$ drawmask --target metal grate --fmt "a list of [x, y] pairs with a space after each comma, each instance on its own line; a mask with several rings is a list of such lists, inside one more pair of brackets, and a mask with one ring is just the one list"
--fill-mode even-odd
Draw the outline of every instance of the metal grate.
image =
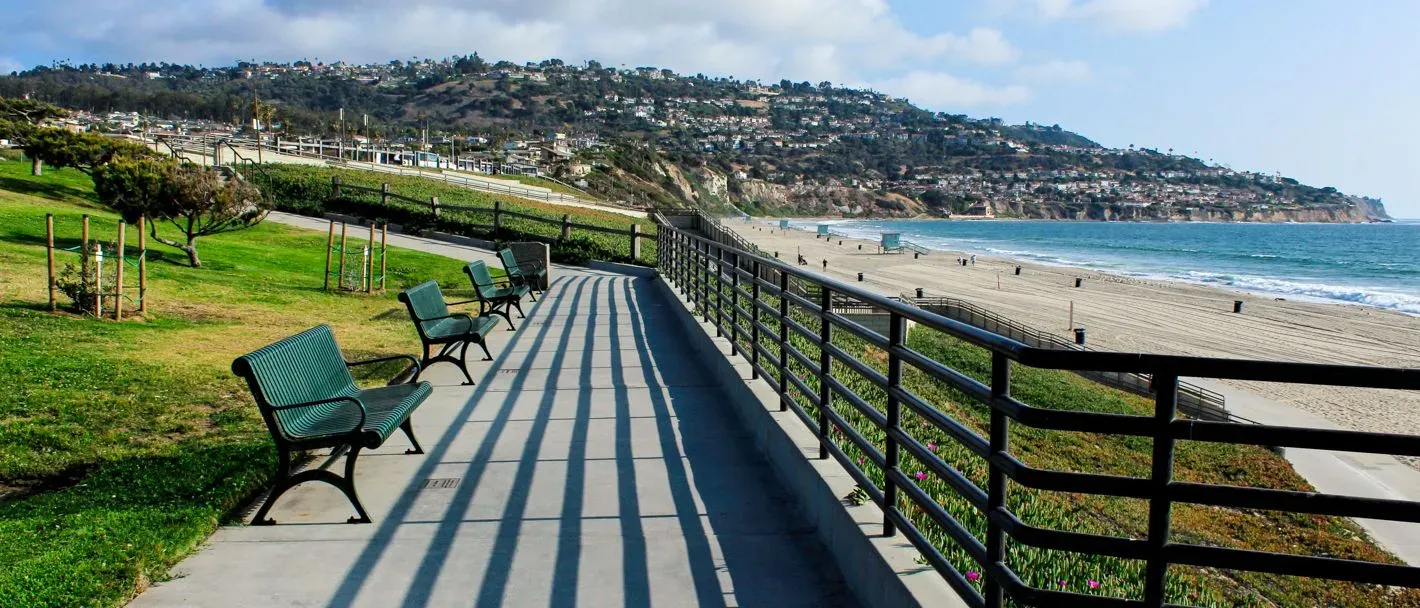
[[457, 487], [462, 479], [459, 478], [427, 478], [420, 484], [420, 489], [452, 489]]

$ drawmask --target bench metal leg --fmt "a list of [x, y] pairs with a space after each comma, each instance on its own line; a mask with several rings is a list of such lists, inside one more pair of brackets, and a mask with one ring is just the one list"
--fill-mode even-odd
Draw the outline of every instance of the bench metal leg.
[[402, 424], [400, 428], [405, 434], [412, 445], [412, 449], [406, 450], [405, 454], [423, 454], [424, 451], [414, 434], [412, 426], [412, 419], [407, 418]]
[[[267, 516], [277, 500], [288, 490], [306, 481], [321, 481], [337, 487], [345, 494], [359, 516], [348, 519], [349, 523], [372, 523], [357, 495], [354, 486], [354, 473], [356, 457], [361, 448], [353, 447], [346, 455], [345, 477], [340, 476], [320, 467], [292, 474], [290, 453], [285, 449], [278, 450], [278, 476], [267, 498], [252, 520], [250, 525], [273, 525], [277, 522]], [[332, 459], [339, 456], [345, 448], [338, 448], [332, 455]]]
[[433, 363], [442, 361], [451, 363], [459, 367], [460, 371], [465, 375], [466, 380], [465, 385], [473, 385], [475, 384], [467, 370], [462, 351], [457, 358], [452, 355], [454, 348], [462, 345], [465, 353], [467, 349], [467, 341], [455, 342], [445, 344], [440, 350], [436, 356], [428, 357], [428, 345], [425, 346], [425, 357], [421, 362], [422, 370], [427, 370]]

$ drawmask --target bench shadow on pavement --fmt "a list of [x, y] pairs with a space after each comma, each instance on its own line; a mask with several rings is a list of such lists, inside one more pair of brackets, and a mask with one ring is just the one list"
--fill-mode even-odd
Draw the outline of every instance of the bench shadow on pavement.
[[[620, 606], [650, 607], [656, 572], [667, 564], [648, 564], [646, 522], [637, 490], [637, 459], [632, 452], [632, 389], [648, 395], [674, 515], [656, 515], [660, 521], [674, 520], [683, 536], [691, 588], [672, 589], [682, 603], [704, 606], [824, 605], [823, 597], [836, 598], [830, 604], [850, 603], [842, 591], [810, 529], [797, 529], [793, 508], [729, 408], [702, 365], [689, 354], [681, 328], [669, 315], [683, 313], [669, 306], [656, 310], [664, 300], [648, 278], [575, 275], [560, 277], [528, 312], [528, 319], [498, 353], [447, 431], [435, 442], [423, 464], [345, 576], [327, 606], [348, 606], [354, 602], [414, 504], [416, 485], [443, 462], [451, 444], [476, 408], [491, 422], [464, 471], [462, 479], [405, 591], [401, 605], [407, 608], [429, 607], [441, 576], [462, 576], [445, 568], [469, 507], [522, 391], [543, 391], [516, 466], [516, 470], [478, 590], [467, 589], [467, 603], [488, 607], [505, 605], [509, 590], [547, 581], [510, 580], [531, 496], [533, 474], [540, 459], [568, 461], [559, 517], [553, 570], [546, 594], [552, 607], [576, 606], [583, 562], [606, 558], [584, 552], [583, 495], [610, 480], [587, 478], [587, 440], [591, 417], [594, 350], [609, 350], [614, 415], [617, 516], [622, 557]], [[568, 453], [544, 454], [542, 446], [558, 389], [577, 395]], [[492, 379], [520, 347], [531, 353], [553, 353], [545, 382], [536, 382], [525, 364], [517, 370], [505, 392], [487, 390]], [[557, 387], [558, 373], [576, 369], [577, 387]], [[794, 598], [807, 587], [819, 587], [816, 600]], [[804, 568], [785, 567], [784, 554], [802, 560]], [[565, 330], [567, 322], [584, 326], [584, 336]], [[765, 548], [777, 538], [788, 538], [790, 546]], [[651, 538], [661, 540], [661, 522]], [[716, 567], [716, 548], [724, 564]]]

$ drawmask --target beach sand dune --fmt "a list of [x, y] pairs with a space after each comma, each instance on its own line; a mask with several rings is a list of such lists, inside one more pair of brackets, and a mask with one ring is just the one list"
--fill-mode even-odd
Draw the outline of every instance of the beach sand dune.
[[[927, 296], [946, 296], [970, 301], [1014, 320], [1065, 337], [1073, 337], [1069, 311], [1073, 302], [1073, 326], [1086, 328], [1088, 345], [1107, 350], [1304, 362], [1420, 368], [1420, 318], [1366, 306], [1286, 300], [1197, 285], [1105, 275], [1094, 271], [1038, 265], [978, 255], [975, 265], [961, 266], [955, 260], [965, 254], [939, 250], [924, 256], [877, 254], [875, 242], [850, 239], [816, 239], [813, 233], [754, 224], [729, 226], [757, 245], [791, 263], [799, 252], [811, 263], [807, 268], [887, 296], [924, 288]], [[1240, 382], [1235, 386], [1279, 402], [1290, 404], [1346, 429], [1420, 435], [1420, 394], [1404, 391]], [[1233, 300], [1245, 301], [1242, 314], [1232, 313]], [[856, 273], [865, 272], [865, 282], [856, 284]], [[1075, 278], [1084, 278], [1083, 287], [1074, 288]], [[1019, 277], [1013, 273], [1018, 264], [1024, 269]]]

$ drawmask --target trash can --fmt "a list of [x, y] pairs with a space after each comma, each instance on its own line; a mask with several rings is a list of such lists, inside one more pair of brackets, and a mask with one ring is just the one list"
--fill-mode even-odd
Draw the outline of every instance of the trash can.
[[1086, 337], [1086, 332], [1085, 328], [1074, 328], [1075, 340], [1076, 345], [1084, 345]]

